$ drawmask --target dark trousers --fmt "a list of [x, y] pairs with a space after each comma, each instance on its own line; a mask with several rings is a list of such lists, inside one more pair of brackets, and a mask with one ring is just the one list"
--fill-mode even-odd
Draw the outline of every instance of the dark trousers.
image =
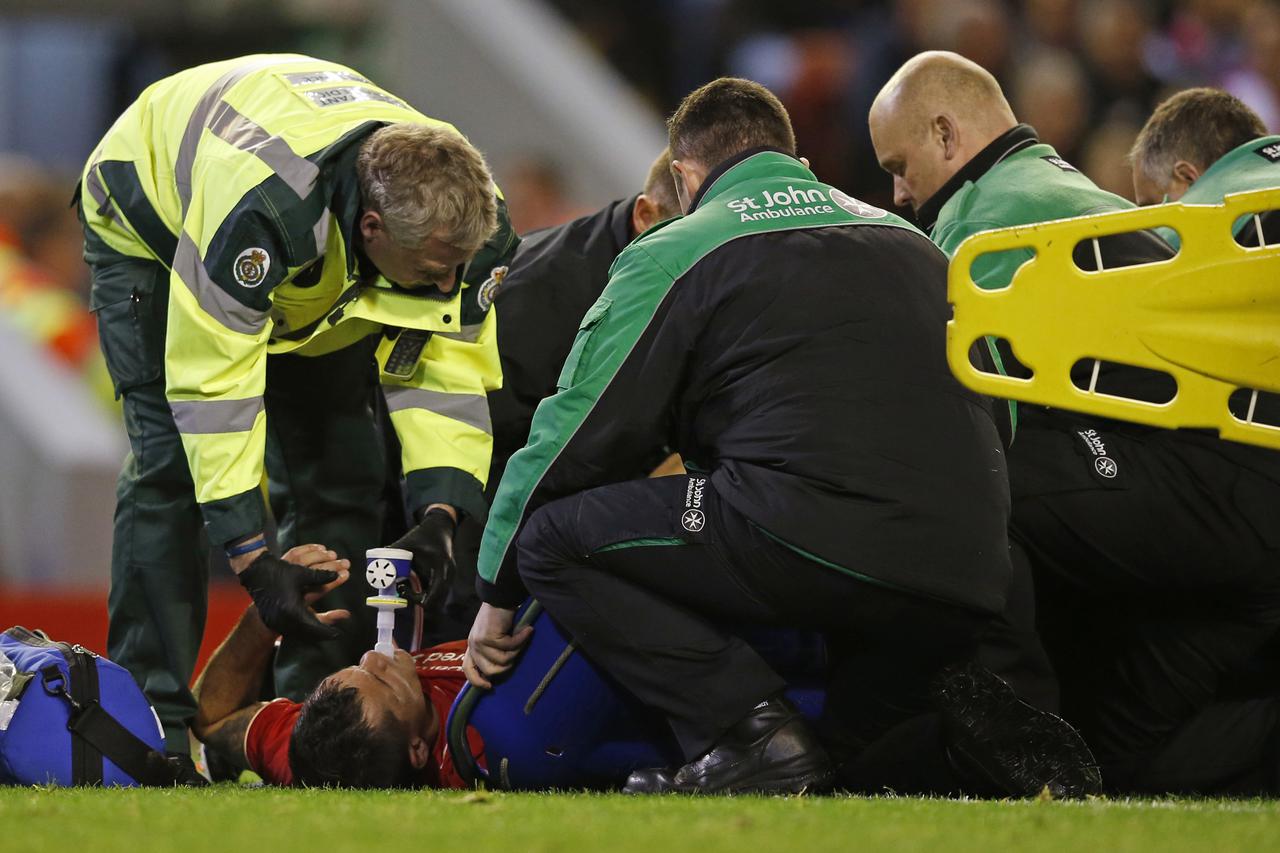
[[[118, 481], [112, 553], [108, 655], [132, 672], [160, 716], [169, 750], [187, 751], [186, 727], [196, 708], [189, 686], [204, 630], [210, 553], [183, 446], [165, 396], [163, 359], [169, 271], [158, 262], [123, 257], [89, 234], [86, 245], [101, 342], [109, 372], [122, 399], [131, 450]], [[323, 357], [274, 356], [269, 361], [266, 399], [268, 430], [267, 465], [280, 548], [320, 541], [359, 566], [365, 549], [380, 545], [384, 479], [382, 445], [370, 407], [377, 387], [372, 362], [372, 340]], [[320, 644], [283, 643], [278, 660], [279, 693], [299, 699], [331, 672], [356, 660], [374, 641], [374, 615], [363, 603], [366, 591], [358, 574], [319, 603], [320, 608], [347, 607], [354, 616], [339, 639]]]
[[583, 651], [642, 701], [666, 714], [687, 757], [700, 755], [762, 700], [778, 693], [785, 683], [728, 624], [774, 625], [822, 631], [828, 645], [829, 673], [823, 732], [839, 751], [858, 751], [904, 720], [929, 710], [929, 681], [945, 665], [968, 658], [987, 616], [885, 587], [803, 556], [756, 527], [717, 496], [707, 476], [693, 475], [633, 481], [590, 490], [543, 506], [529, 519], [518, 540], [518, 568], [531, 594], [578, 640]]
[[1036, 594], [1031, 564], [1021, 543], [1011, 538], [1010, 549], [1012, 571], [1005, 609], [982, 631], [976, 656], [981, 664], [1008, 682], [1022, 700], [1041, 710], [1060, 714], [1060, 692], [1057, 675], [1045, 649], [1036, 622]]
[[317, 541], [352, 562], [352, 578], [316, 603], [317, 610], [346, 608], [352, 615], [334, 641], [282, 640], [275, 661], [276, 694], [300, 701], [324, 677], [359, 660], [376, 640], [376, 612], [364, 603], [371, 590], [363, 579], [364, 551], [390, 543], [381, 540], [385, 513], [401, 513], [403, 504], [387, 507], [384, 445], [373, 411], [374, 396], [379, 393], [373, 355], [377, 340], [373, 337], [333, 353], [316, 357], [281, 355], [269, 357], [265, 398], [268, 432], [266, 462], [271, 508], [277, 523], [280, 550]]
[[[1103, 781], [1114, 790], [1151, 793], [1223, 790], [1224, 779], [1241, 775], [1238, 758], [1274, 738], [1275, 713], [1267, 707], [1221, 707], [1224, 680], [1251, 663], [1280, 626], [1280, 532], [1276, 525], [1280, 487], [1213, 452], [1211, 445], [1171, 433], [1100, 429], [1083, 438], [1076, 429], [1050, 429], [1026, 422], [1010, 455], [1014, 534], [1027, 545], [1036, 571], [1042, 632], [1062, 681], [1064, 715], [1080, 725], [1103, 766]], [[1028, 473], [1028, 467], [1048, 458], [1060, 459], [1063, 469], [1050, 481]], [[1213, 718], [1234, 720], [1226, 727], [1203, 724]], [[1255, 752], [1255, 761], [1274, 764], [1276, 758]]]

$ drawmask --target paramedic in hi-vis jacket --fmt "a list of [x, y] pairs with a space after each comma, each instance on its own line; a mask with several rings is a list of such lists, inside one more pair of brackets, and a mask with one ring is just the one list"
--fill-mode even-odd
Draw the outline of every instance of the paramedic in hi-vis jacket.
[[285, 635], [277, 661], [277, 689], [297, 699], [371, 645], [373, 630], [361, 583], [339, 587], [321, 606], [353, 613], [341, 629], [316, 622], [302, 595], [333, 577], [282, 561], [268, 548], [263, 490], [264, 459], [280, 547], [319, 541], [352, 562], [380, 544], [386, 464], [373, 408], [379, 386], [402, 450], [406, 505], [417, 525], [395, 545], [414, 551], [414, 568], [427, 584], [438, 584], [450, 569], [454, 525], [461, 514], [483, 519], [492, 440], [486, 394], [500, 385], [494, 323], [480, 286], [517, 243], [483, 157], [450, 125], [427, 117], [352, 69], [300, 55], [260, 55], [195, 67], [153, 84], [118, 119], [91, 155], [81, 179], [80, 201], [102, 345], [124, 412], [132, 452], [119, 479], [109, 605], [109, 655], [132, 670], [159, 712], [170, 751], [187, 751], [187, 723], [196, 708], [188, 688], [205, 621], [208, 547], [222, 548], [267, 625]]

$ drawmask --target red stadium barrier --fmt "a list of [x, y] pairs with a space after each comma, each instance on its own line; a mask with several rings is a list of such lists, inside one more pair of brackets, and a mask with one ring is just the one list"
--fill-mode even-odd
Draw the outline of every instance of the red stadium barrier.
[[[106, 589], [75, 587], [58, 588], [0, 585], [0, 630], [14, 625], [43, 630], [53, 639], [77, 642], [89, 649], [106, 655], [107, 635]], [[208, 657], [229, 631], [249, 602], [248, 596], [239, 585], [230, 583], [212, 583], [209, 589], [209, 605], [205, 631], [196, 669], [197, 675]]]

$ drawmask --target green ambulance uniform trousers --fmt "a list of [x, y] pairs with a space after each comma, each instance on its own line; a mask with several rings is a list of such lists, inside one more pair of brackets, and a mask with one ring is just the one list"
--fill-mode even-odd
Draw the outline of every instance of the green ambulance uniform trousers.
[[[189, 686], [205, 627], [210, 550], [182, 442], [166, 399], [163, 358], [170, 273], [162, 264], [117, 254], [87, 228], [85, 258], [92, 271], [94, 302], [102, 347], [117, 393], [123, 397], [125, 425], [131, 448], [118, 482], [111, 567], [108, 656], [133, 672], [146, 674], [141, 686], [161, 718], [168, 751], [188, 751], [187, 726], [197, 707]], [[368, 339], [323, 357], [271, 356], [268, 362], [266, 407], [269, 412], [266, 464], [281, 553], [294, 545], [319, 541], [359, 567], [366, 549], [379, 546], [384, 515], [385, 454], [372, 409], [378, 381], [372, 353], [376, 338]], [[373, 642], [374, 614], [364, 603], [367, 591], [358, 573], [316, 605], [319, 609], [348, 608], [357, 624], [333, 642], [281, 643], [276, 666], [276, 694], [300, 700], [325, 676], [357, 659]]]

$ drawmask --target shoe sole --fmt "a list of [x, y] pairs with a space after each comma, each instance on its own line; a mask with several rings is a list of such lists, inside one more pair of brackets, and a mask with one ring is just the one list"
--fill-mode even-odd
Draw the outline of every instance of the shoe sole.
[[754, 779], [746, 784], [728, 787], [709, 792], [697, 786], [663, 785], [652, 789], [624, 786], [620, 792], [629, 795], [663, 794], [720, 795], [753, 794], [794, 795], [824, 791], [831, 785], [834, 778], [834, 770], [829, 768], [802, 773], [798, 775], [779, 775], [774, 778]]
[[1056, 799], [1076, 799], [1102, 792], [1101, 774], [1091, 751], [1077, 730], [1059, 716], [1035, 708], [1018, 698], [1009, 684], [985, 669], [972, 665], [945, 674], [934, 694], [951, 731], [959, 734], [949, 748], [969, 765], [982, 769], [983, 774], [1014, 797], [1035, 797], [1046, 789]]
[[[795, 795], [825, 791], [830, 785], [835, 773], [829, 769], [794, 777], [788, 777], [772, 780], [754, 781], [748, 785], [730, 787], [713, 793], [730, 795], [743, 794]], [[702, 793], [699, 789], [692, 793]]]

